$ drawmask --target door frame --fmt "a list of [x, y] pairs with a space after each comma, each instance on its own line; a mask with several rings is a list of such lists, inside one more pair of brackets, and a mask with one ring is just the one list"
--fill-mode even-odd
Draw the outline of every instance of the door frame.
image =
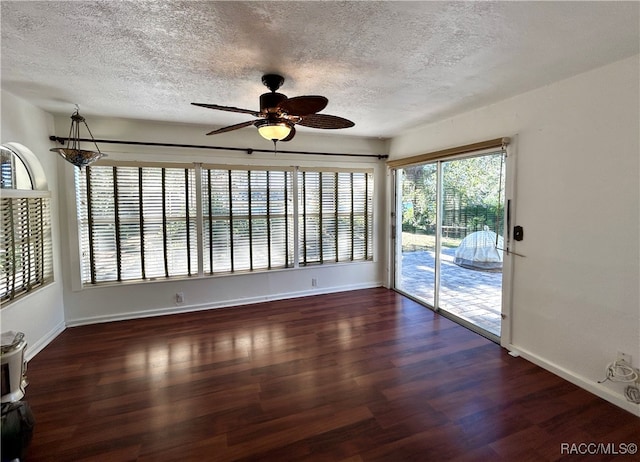
[[[391, 191], [390, 198], [391, 202], [390, 207], [390, 243], [389, 287], [407, 297], [475, 332], [507, 348], [511, 345], [512, 333], [512, 314], [514, 263], [515, 255], [513, 251], [514, 243], [511, 231], [515, 223], [516, 199], [516, 170], [517, 152], [516, 147], [517, 137], [513, 137], [503, 147], [505, 154], [505, 174], [503, 236], [505, 247], [503, 251], [502, 287], [501, 308], [501, 330], [499, 336], [478, 328], [472, 323], [450, 313], [437, 308], [439, 285], [439, 274], [436, 270], [434, 284], [435, 294], [434, 301], [436, 306], [432, 306], [413, 296], [396, 288], [396, 277], [401, 266], [401, 252], [398, 248], [401, 243], [398, 238], [402, 231], [402, 209], [399, 200], [402, 185], [398, 177], [398, 168], [389, 168], [390, 187]], [[442, 162], [496, 152], [495, 148], [470, 152], [432, 161], [439, 164], [437, 194], [442, 195], [441, 184]], [[436, 260], [437, 262], [441, 243], [441, 226], [442, 214], [440, 209], [437, 218]], [[443, 198], [439, 197], [440, 205]]]

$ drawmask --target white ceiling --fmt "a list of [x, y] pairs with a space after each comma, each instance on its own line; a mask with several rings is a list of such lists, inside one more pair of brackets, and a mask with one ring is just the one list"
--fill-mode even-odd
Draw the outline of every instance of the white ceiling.
[[330, 99], [324, 112], [354, 120], [355, 127], [334, 133], [388, 138], [407, 128], [479, 107], [639, 53], [639, 2], [318, 2], [74, 1], [1, 1], [1, 61], [2, 87], [51, 113], [70, 115], [77, 103], [90, 124], [90, 115], [201, 124], [214, 128], [250, 120], [250, 116], [195, 107], [190, 102], [212, 103], [258, 110], [258, 96], [267, 90], [260, 81], [263, 73], [278, 72], [287, 78], [280, 92], [291, 96], [320, 94]]

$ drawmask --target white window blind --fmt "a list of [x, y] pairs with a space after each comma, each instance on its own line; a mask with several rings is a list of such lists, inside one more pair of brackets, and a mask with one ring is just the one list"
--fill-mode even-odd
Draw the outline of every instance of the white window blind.
[[[25, 147], [15, 143], [0, 146], [0, 187], [2, 194], [0, 201], [0, 300], [4, 305], [53, 281], [53, 254], [50, 215], [50, 191], [36, 189], [35, 184], [46, 185], [43, 171], [34, 154]], [[36, 174], [40, 176], [39, 181], [33, 181]]]
[[[372, 173], [359, 171], [296, 171], [293, 167], [273, 168], [229, 166], [168, 166], [113, 163], [95, 165], [76, 172], [76, 187], [82, 256], [82, 279], [84, 283], [98, 283], [287, 268], [296, 266], [295, 255], [299, 255], [299, 265], [372, 259]], [[198, 227], [202, 232], [202, 248], [198, 248]], [[295, 233], [299, 234], [299, 250], [294, 249]], [[201, 191], [200, 200], [196, 200], [196, 183]], [[294, 200], [294, 181], [298, 190], [298, 199]], [[203, 266], [198, 268], [199, 254]]]
[[193, 168], [175, 168], [108, 166], [93, 166], [77, 171], [76, 184], [80, 233], [82, 244], [83, 282], [97, 283], [102, 282], [162, 278], [176, 276], [189, 276], [198, 273], [197, 261], [195, 177]]
[[372, 259], [372, 203], [373, 193], [372, 174], [367, 172], [325, 171], [303, 170], [298, 174], [299, 210], [301, 217], [299, 224], [300, 258], [303, 265], [315, 263], [367, 260]]
[[52, 281], [53, 277], [53, 263], [50, 218], [50, 206], [48, 197], [8, 197], [4, 193], [1, 200], [0, 243], [0, 265], [1, 269], [0, 290], [0, 300], [4, 302], [14, 299]]
[[208, 274], [223, 272], [263, 269], [293, 267], [293, 240], [291, 235], [293, 222], [292, 189], [292, 171], [204, 169], [202, 173], [202, 180], [204, 225], [205, 269]]

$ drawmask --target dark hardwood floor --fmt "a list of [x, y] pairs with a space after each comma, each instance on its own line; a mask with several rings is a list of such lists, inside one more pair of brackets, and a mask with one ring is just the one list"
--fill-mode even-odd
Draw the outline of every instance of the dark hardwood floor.
[[[513, 358], [502, 348], [390, 290], [373, 289], [265, 303], [249, 306], [94, 325], [67, 329], [29, 363], [27, 397], [37, 422], [26, 461], [217, 461], [240, 460], [307, 461], [432, 461], [446, 460], [515, 461], [574, 460], [579, 457], [563, 454], [562, 443], [640, 443], [640, 419], [520, 358]], [[589, 460], [614, 460], [615, 456], [584, 456]], [[616, 456], [622, 460], [638, 460], [631, 456]]]

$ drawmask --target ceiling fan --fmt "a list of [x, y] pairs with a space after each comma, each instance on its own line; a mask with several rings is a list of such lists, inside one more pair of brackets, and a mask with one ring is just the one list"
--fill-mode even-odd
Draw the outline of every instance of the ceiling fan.
[[290, 141], [294, 137], [296, 132], [295, 128], [296, 124], [308, 127], [322, 129], [340, 129], [355, 126], [354, 122], [344, 118], [332, 115], [318, 113], [328, 105], [328, 98], [321, 96], [301, 96], [289, 98], [277, 91], [284, 82], [284, 77], [276, 74], [265, 74], [262, 78], [263, 83], [271, 91], [260, 95], [260, 110], [256, 111], [234, 107], [202, 103], [190, 103], [197, 106], [225, 111], [248, 114], [258, 118], [258, 120], [252, 120], [236, 124], [211, 131], [206, 135], [212, 135], [231, 131], [253, 125], [257, 127], [259, 134], [266, 139], [274, 142], [281, 141]]

